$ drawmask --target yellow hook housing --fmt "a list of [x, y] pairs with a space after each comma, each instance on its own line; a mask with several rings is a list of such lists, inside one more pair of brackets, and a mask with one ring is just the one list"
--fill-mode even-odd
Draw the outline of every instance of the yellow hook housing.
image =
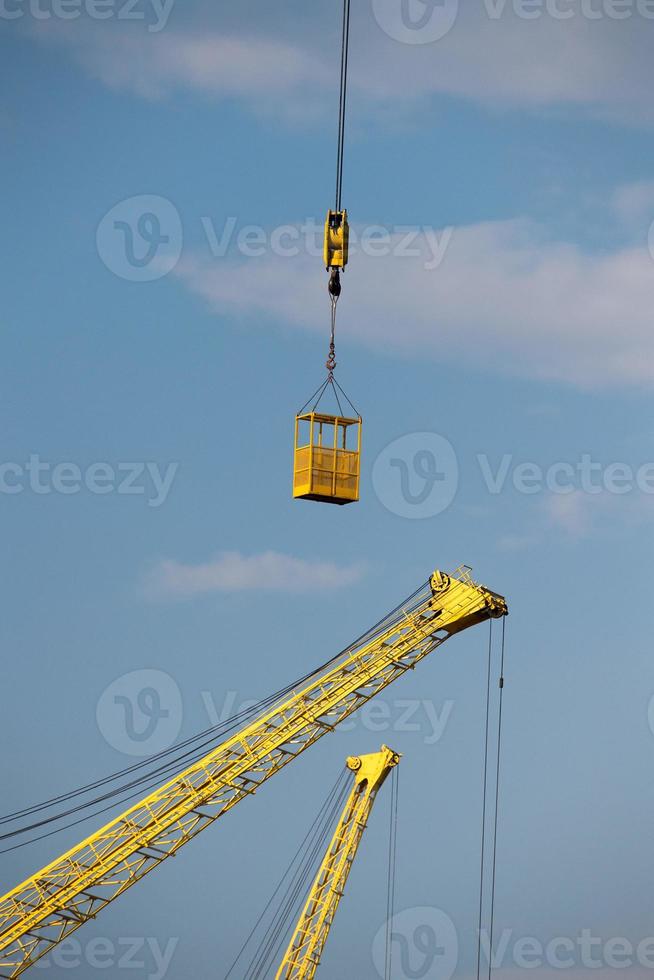
[[324, 247], [324, 262], [327, 269], [343, 269], [348, 262], [349, 228], [347, 214], [347, 210], [339, 211], [328, 210], [325, 226]]

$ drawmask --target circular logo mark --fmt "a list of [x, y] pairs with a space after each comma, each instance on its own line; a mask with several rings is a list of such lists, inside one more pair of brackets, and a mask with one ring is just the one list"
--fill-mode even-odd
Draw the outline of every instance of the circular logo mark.
[[163, 671], [146, 669], [132, 672], [119, 677], [107, 687], [99, 699], [96, 711], [97, 724], [107, 743], [122, 753], [132, 756], [148, 756], [167, 749], [175, 742], [181, 729], [183, 712], [180, 690], [171, 676]]
[[107, 268], [122, 279], [138, 282], [151, 282], [164, 277], [175, 268], [181, 255], [183, 243], [183, 233], [180, 215], [174, 205], [165, 198], [152, 195], [140, 195], [116, 204], [104, 217], [97, 228], [96, 239], [98, 254]]
[[458, 963], [458, 938], [455, 926], [450, 917], [441, 910], [430, 907], [418, 907], [405, 910], [395, 915], [391, 921], [389, 931], [386, 922], [380, 929], [373, 940], [372, 953], [373, 964], [379, 976], [384, 978], [388, 938], [391, 948], [392, 977], [396, 980], [451, 980]]
[[403, 43], [416, 45], [432, 43], [445, 37], [453, 27], [457, 19], [459, 7], [459, 0], [372, 0], [373, 12], [379, 26], [390, 38]]
[[650, 730], [654, 735], [654, 694], [650, 699], [648, 706], [648, 721]]
[[453, 447], [447, 439], [437, 433], [423, 432], [409, 434], [394, 441], [381, 452], [374, 464], [372, 475], [373, 487], [380, 502], [392, 513], [410, 519], [427, 519], [444, 512], [454, 500], [458, 487], [459, 472], [457, 458]]

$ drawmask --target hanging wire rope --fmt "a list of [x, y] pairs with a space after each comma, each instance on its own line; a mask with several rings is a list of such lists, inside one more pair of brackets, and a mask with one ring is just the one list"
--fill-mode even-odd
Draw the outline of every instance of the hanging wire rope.
[[347, 777], [339, 795], [334, 801], [330, 809], [325, 815], [320, 832], [315, 838], [313, 845], [300, 872], [288, 890], [287, 895], [278, 915], [269, 928], [259, 956], [251, 972], [246, 973], [244, 980], [259, 980], [270, 970], [280, 957], [289, 932], [297, 920], [311, 884], [332, 833], [333, 825], [349, 794]]
[[385, 980], [392, 980], [392, 923], [395, 911], [395, 897], [397, 857], [397, 834], [399, 790], [399, 775], [398, 768], [394, 767], [392, 774], [390, 820], [387, 895], [386, 924], [385, 947], [385, 969], [384, 976]]
[[505, 680], [505, 654], [506, 618], [502, 619], [501, 656], [499, 690], [496, 774], [494, 824], [493, 835], [492, 871], [490, 922], [489, 937], [489, 957], [488, 976], [490, 980], [493, 967], [493, 946], [496, 890], [497, 854], [499, 799], [501, 767], [503, 706], [503, 696]]
[[487, 802], [489, 757], [490, 724], [491, 676], [493, 629], [493, 621], [489, 620], [488, 658], [487, 669], [486, 698], [485, 741], [483, 776], [483, 792], [482, 813], [479, 900], [478, 937], [477, 962], [477, 980], [480, 980], [481, 964], [483, 907], [485, 876]]
[[[333, 809], [343, 795], [343, 789], [347, 782], [347, 770], [342, 770], [320, 809], [298, 849], [287, 867], [254, 926], [239, 950], [236, 957], [225, 975], [224, 980], [229, 980], [267, 916], [290, 875], [292, 875], [291, 882], [303, 875], [309, 854], [311, 853], [317, 837], [322, 838], [324, 828]], [[290, 883], [283, 894], [282, 902], [289, 895]], [[266, 936], [270, 933], [272, 923], [267, 927]], [[263, 937], [258, 946], [260, 951], [264, 941]], [[254, 958], [247, 970], [254, 966]]]
[[328, 373], [328, 381], [334, 381], [334, 371], [337, 365], [335, 353], [335, 336], [336, 314], [336, 309], [339, 296], [331, 295], [331, 324], [329, 354], [326, 362], [326, 366]]
[[[240, 724], [246, 722], [255, 714], [267, 709], [281, 696], [291, 691], [296, 685], [292, 684], [285, 689], [236, 714], [226, 721], [194, 736], [140, 763], [63, 795], [6, 816], [0, 819], [0, 825], [11, 823], [28, 816], [51, 809], [63, 802], [87, 795], [92, 790], [119, 780], [142, 768], [150, 766], [156, 761], [191, 745], [191, 750], [177, 755], [164, 765], [156, 767], [138, 777], [106, 793], [95, 796], [83, 803], [0, 835], [0, 841], [8, 840], [59, 822], [69, 816], [74, 816], [111, 799], [111, 804], [64, 825], [49, 833], [40, 835], [0, 851], [4, 853], [43, 839], [106, 812], [119, 802], [124, 803], [141, 795], [144, 789], [153, 788], [167, 775], [172, 775], [201, 758]], [[138, 790], [130, 794], [129, 790]]]
[[[345, 132], [349, 51], [350, 17], [350, 0], [343, 0], [339, 104], [336, 175], [335, 212], [336, 220], [344, 222], [346, 217], [342, 211], [342, 198]], [[329, 380], [333, 380], [333, 374], [336, 367], [335, 340], [336, 314], [338, 300], [341, 294], [340, 267], [330, 266], [330, 276], [328, 285], [331, 307], [330, 347], [326, 363]]]
[[308, 406], [312, 405], [311, 411], [314, 412], [322, 400], [329, 386], [332, 386], [333, 391], [337, 401], [342, 418], [343, 417], [341, 404], [337, 392], [341, 394], [352, 410], [356, 418], [360, 418], [360, 414], [346, 393], [333, 375], [328, 376], [308, 400], [307, 400], [298, 413], [300, 416], [304, 414]]
[[338, 136], [335, 209], [341, 212], [343, 173], [344, 147], [347, 87], [350, 21], [350, 0], [344, 0], [343, 7], [343, 16], [340, 85]]

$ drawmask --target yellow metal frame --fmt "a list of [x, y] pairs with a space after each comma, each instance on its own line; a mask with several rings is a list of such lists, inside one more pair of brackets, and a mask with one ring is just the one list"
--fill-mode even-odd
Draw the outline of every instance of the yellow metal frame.
[[[321, 413], [313, 411], [296, 416], [295, 423], [293, 496], [297, 499], [306, 499], [342, 505], [359, 501], [360, 492], [361, 442], [362, 419]], [[325, 426], [333, 426], [333, 443], [329, 446], [322, 441]], [[356, 426], [356, 449], [348, 448], [347, 443], [348, 432]], [[309, 443], [301, 443], [301, 426], [304, 421], [309, 427]]]
[[436, 571], [424, 590], [363, 638], [344, 651], [296, 691], [274, 703], [266, 712], [146, 797], [0, 898], [0, 975], [16, 978], [63, 940], [246, 797], [252, 796], [261, 785], [418, 663], [451, 636], [478, 623], [508, 614], [504, 598], [473, 582], [465, 567], [451, 576]]
[[344, 269], [348, 261], [349, 243], [349, 228], [347, 210], [339, 211], [329, 210], [325, 221], [324, 244], [323, 253], [324, 263], [327, 269]]
[[319, 965], [332, 924], [378, 792], [392, 769], [400, 763], [400, 755], [383, 745], [380, 752], [348, 759], [346, 765], [355, 773], [355, 783], [345, 805], [337, 827], [318, 872], [295, 930], [276, 976], [276, 980], [312, 980]]

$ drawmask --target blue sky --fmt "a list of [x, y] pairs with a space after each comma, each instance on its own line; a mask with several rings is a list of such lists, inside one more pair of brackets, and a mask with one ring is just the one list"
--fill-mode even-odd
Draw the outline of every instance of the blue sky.
[[[622, 936], [636, 947], [651, 936], [653, 761], [651, 644], [654, 310], [654, 118], [651, 99], [652, 5], [608, 2], [408, 4], [435, 37], [402, 26], [400, 0], [354, 3], [344, 199], [359, 244], [346, 273], [338, 323], [338, 378], [364, 416], [362, 499], [356, 507], [332, 508], [290, 499], [293, 415], [321, 380], [328, 341], [328, 301], [314, 234], [333, 198], [339, 18], [333, 5], [177, 2], [173, 6], [108, 4], [102, 21], [90, 2], [60, 7], [6, 0], [0, 11], [4, 95], [0, 118], [4, 168], [2, 392], [5, 424], [0, 476], [3, 523], [3, 809], [9, 812], [130, 764], [140, 750], [105, 704], [118, 689], [136, 702], [144, 674], [173, 711], [159, 738], [188, 737], [230, 706], [264, 696], [329, 657], [439, 568], [471, 564], [477, 578], [509, 598], [504, 748], [496, 929], [508, 938], [502, 973], [515, 976], [517, 940], [568, 937], [577, 951], [565, 971], [540, 962], [530, 973], [588, 973], [577, 940], [586, 929], [606, 942]], [[387, 695], [382, 717], [336, 733], [80, 932], [68, 963], [50, 963], [46, 977], [95, 976], [88, 944], [101, 937], [115, 946], [103, 976], [122, 977], [120, 942], [138, 936], [145, 951], [131, 977], [157, 975], [147, 942], [174, 945], [167, 978], [222, 976], [349, 754], [377, 750], [383, 740], [402, 753], [397, 910], [435, 908], [449, 916], [459, 937], [454, 977], [474, 975], [487, 631], [483, 627], [455, 639]], [[380, 798], [321, 967], [322, 975], [374, 980], [373, 942], [384, 918], [388, 786]], [[1, 857], [7, 890], [75, 840], [75, 832]], [[413, 497], [425, 488], [415, 464], [419, 452], [432, 452], [444, 474], [423, 506], [406, 502], [392, 458], [403, 460]], [[451, 980], [442, 961], [422, 973], [417, 975]], [[651, 972], [634, 954], [630, 975]], [[409, 701], [417, 726], [401, 723]]]

